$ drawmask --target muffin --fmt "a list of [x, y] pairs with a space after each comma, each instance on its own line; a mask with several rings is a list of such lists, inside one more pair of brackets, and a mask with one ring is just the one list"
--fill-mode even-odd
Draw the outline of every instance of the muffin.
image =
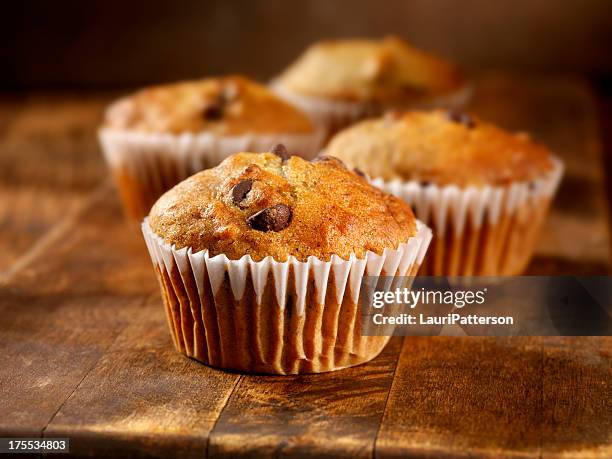
[[467, 102], [470, 92], [466, 79], [457, 67], [451, 63], [417, 49], [399, 38], [389, 37], [380, 40], [344, 40], [320, 42], [311, 46], [285, 71], [272, 82], [273, 89], [280, 95], [301, 108], [330, 135], [342, 128], [364, 118], [378, 116], [390, 109], [425, 108], [438, 107], [459, 108]]
[[265, 87], [240, 76], [228, 76], [147, 88], [117, 101], [107, 109], [103, 126], [100, 130], [99, 135], [104, 154], [112, 171], [128, 216], [141, 221], [157, 198], [164, 192], [193, 173], [216, 165], [230, 154], [247, 149], [265, 150], [280, 141], [299, 154], [311, 159], [318, 151], [321, 138], [308, 118], [296, 108], [278, 98]]
[[391, 113], [381, 118], [364, 121], [337, 134], [330, 142], [326, 151], [367, 174], [374, 185], [403, 199], [412, 206], [418, 218], [431, 226], [434, 235], [429, 254], [420, 273], [431, 275], [518, 275], [524, 270], [532, 255], [539, 231], [562, 174], [562, 164], [547, 148], [532, 141], [527, 134], [510, 133], [466, 113], [439, 111]]
[[362, 336], [359, 303], [365, 293], [360, 284], [365, 276], [409, 276], [415, 273], [422, 260], [431, 236], [430, 230], [415, 219], [410, 207], [400, 200], [377, 189], [332, 157], [311, 162], [288, 154], [284, 147], [278, 146], [268, 153], [239, 153], [228, 158], [215, 168], [200, 172], [177, 185], [158, 200], [143, 223], [143, 231], [159, 280], [172, 336], [179, 351], [208, 365], [247, 372], [282, 374], [313, 373], [334, 370], [366, 362], [379, 354], [388, 340], [389, 336]]

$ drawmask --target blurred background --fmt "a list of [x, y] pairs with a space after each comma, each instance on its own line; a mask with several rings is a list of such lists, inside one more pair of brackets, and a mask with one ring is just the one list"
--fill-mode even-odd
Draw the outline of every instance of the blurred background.
[[71, 2], [61, 1], [41, 1], [6, 2], [0, 17], [1, 59], [0, 86], [4, 88], [95, 87], [132, 86], [221, 73], [240, 72], [265, 80], [278, 72], [310, 43], [323, 38], [344, 37], [377, 37], [387, 34], [397, 34], [425, 49], [450, 58], [474, 71], [493, 68], [526, 72], [579, 74], [603, 83], [612, 76], [610, 49], [612, 42], [612, 3], [608, 0], [346, 0], [335, 1], [321, 0], [297, 1], [276, 0], [148, 1], [103, 1]]

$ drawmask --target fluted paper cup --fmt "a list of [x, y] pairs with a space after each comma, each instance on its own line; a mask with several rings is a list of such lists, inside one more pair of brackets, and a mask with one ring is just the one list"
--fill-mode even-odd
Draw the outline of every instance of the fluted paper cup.
[[438, 186], [434, 184], [423, 184], [416, 181], [385, 181], [379, 178], [370, 180], [372, 184], [389, 193], [396, 195], [412, 206], [416, 216], [432, 228], [433, 238], [428, 255], [419, 273], [423, 275], [468, 276], [485, 276], [518, 275], [524, 271], [534, 251], [540, 229], [563, 174], [563, 163], [558, 159], [553, 157], [553, 168], [543, 177], [531, 182], [518, 182], [505, 186], [466, 187], [448, 186]]
[[224, 255], [209, 256], [207, 251], [194, 252], [189, 248], [176, 249], [154, 233], [145, 218], [142, 229], [160, 284], [170, 329], [176, 348], [186, 355], [211, 366], [251, 373], [289, 374], [326, 372], [364, 363], [377, 356], [389, 340], [389, 336], [361, 336], [359, 301], [363, 276], [413, 276], [421, 265], [431, 237], [431, 231], [419, 221], [417, 225], [417, 234], [394, 249], [385, 249], [381, 256], [369, 251], [362, 259], [352, 255], [347, 261], [335, 255], [327, 261], [310, 256], [304, 263], [291, 256], [287, 262], [279, 262], [270, 257], [255, 262], [248, 254], [237, 260], [230, 260]]
[[126, 214], [139, 222], [147, 215], [151, 207], [163, 193], [181, 181], [199, 171], [216, 166], [228, 156], [241, 151], [266, 151], [274, 145], [280, 143], [284, 144], [291, 153], [310, 159], [316, 155], [322, 143], [322, 133], [318, 131], [311, 134], [258, 134], [234, 136], [220, 136], [205, 132], [195, 134], [147, 133], [106, 128], [99, 130], [99, 138], [105, 158], [114, 177]]
[[408, 103], [372, 103], [337, 101], [316, 97], [305, 96], [289, 90], [274, 79], [270, 84], [271, 89], [279, 96], [300, 109], [309, 116], [314, 123], [322, 129], [325, 142], [340, 130], [361, 120], [380, 116], [391, 110], [419, 110], [438, 108], [459, 110], [466, 106], [473, 92], [472, 84], [467, 84], [452, 93], [442, 95], [425, 100]]

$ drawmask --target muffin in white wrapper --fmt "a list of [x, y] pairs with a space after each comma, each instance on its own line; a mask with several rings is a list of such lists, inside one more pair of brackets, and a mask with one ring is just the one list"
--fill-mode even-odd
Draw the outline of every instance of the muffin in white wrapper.
[[563, 172], [563, 165], [560, 160], [553, 158], [554, 167], [548, 174], [531, 182], [519, 182], [506, 186], [467, 187], [461, 188], [453, 185], [441, 186], [413, 181], [403, 182], [398, 180], [387, 182], [379, 178], [371, 180], [372, 184], [401, 198], [412, 206], [416, 216], [431, 227], [434, 235], [427, 258], [420, 271], [420, 275], [477, 276], [492, 276], [517, 275], [524, 271], [533, 253], [543, 221], [560, 182]]
[[316, 373], [340, 369], [370, 361], [382, 351], [391, 336], [361, 336], [360, 304], [361, 284], [364, 276], [391, 276], [396, 278], [414, 276], [422, 263], [431, 237], [431, 229], [417, 221], [417, 234], [394, 249], [385, 249], [380, 256], [370, 251], [361, 259], [353, 255], [347, 260], [334, 255], [328, 262], [311, 256], [304, 263], [292, 257], [286, 262], [277, 262], [271, 256], [257, 262], [247, 255], [233, 261], [222, 254], [210, 257], [207, 251], [194, 252], [189, 248], [176, 249], [153, 232], [145, 218], [142, 229], [162, 291], [168, 322], [175, 346], [181, 353], [211, 366], [243, 372], [281, 374]]
[[366, 276], [386, 276], [378, 280], [380, 287], [405, 286], [421, 265], [431, 237], [430, 228], [416, 220], [409, 206], [400, 199], [373, 186], [338, 160], [321, 158], [311, 162], [290, 154], [279, 144], [268, 153], [241, 153], [233, 155], [214, 168], [197, 173], [165, 193], [154, 205], [141, 227], [158, 276], [174, 342], [178, 350], [208, 365], [247, 372], [282, 374], [315, 373], [339, 369], [365, 362], [377, 356], [388, 341], [389, 336], [367, 336], [367, 329], [362, 329], [362, 308], [369, 298], [369, 290], [361, 286]]
[[435, 110], [390, 113], [381, 118], [363, 121], [337, 134], [330, 142], [325, 152], [340, 159], [365, 174], [374, 185], [401, 198], [412, 207], [416, 217], [432, 228], [433, 238], [429, 253], [420, 273], [426, 275], [455, 276], [483, 276], [518, 275], [523, 272], [532, 257], [540, 230], [563, 173], [563, 164], [544, 146], [533, 142], [527, 134], [509, 132], [462, 112]]
[[379, 116], [390, 110], [441, 108], [460, 109], [466, 105], [472, 93], [472, 87], [458, 67], [443, 59], [417, 49], [397, 37], [387, 37], [380, 40], [343, 40], [319, 42], [311, 46], [279, 76], [270, 83], [270, 87], [280, 96], [301, 109], [323, 130], [327, 139], [341, 129], [362, 119]]
[[278, 143], [283, 143], [295, 154], [312, 159], [322, 144], [322, 134], [305, 115], [270, 92], [266, 87], [237, 76], [228, 76], [143, 89], [112, 104], [107, 111], [104, 124], [99, 131], [99, 138], [104, 156], [114, 177], [127, 215], [140, 222], [160, 195], [180, 181], [201, 170], [215, 166], [228, 156], [240, 151], [263, 151]]

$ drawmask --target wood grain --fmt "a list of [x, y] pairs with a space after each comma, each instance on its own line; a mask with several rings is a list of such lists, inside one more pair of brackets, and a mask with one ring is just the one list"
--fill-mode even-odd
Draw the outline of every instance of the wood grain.
[[65, 216], [76, 211], [105, 174], [105, 169], [97, 147], [96, 130], [105, 103], [109, 100], [110, 94], [79, 95], [72, 93], [33, 93], [19, 96], [0, 94], [0, 276], [8, 270], [16, 260], [59, 221]]
[[401, 343], [399, 339], [394, 338], [379, 357], [366, 364], [341, 371], [317, 375], [308, 375], [285, 377], [255, 376], [248, 375], [243, 377], [222, 413], [212, 433], [210, 443], [210, 457], [327, 457], [366, 458], [372, 456], [373, 447], [392, 380]]
[[[128, 322], [127, 310], [129, 305], [142, 305], [147, 295], [154, 291], [154, 278], [146, 266], [146, 253], [136, 234], [127, 231], [117, 216], [119, 211], [111, 190], [106, 187], [92, 196], [89, 207], [76, 217], [73, 222], [34, 258], [10, 279], [10, 284], [0, 284], [0, 310], [1, 322], [0, 345], [4, 351], [0, 355], [0, 431], [6, 434], [26, 433], [38, 436], [54, 414]], [[104, 237], [100, 237], [100, 228], [104, 228]]]
[[579, 337], [579, 338], [542, 339], [543, 370], [542, 375], [542, 457], [549, 458], [561, 456], [612, 457], [612, 338]]
[[[563, 452], [569, 457], [610, 457], [610, 443], [610, 338], [510, 338], [431, 337], [405, 339], [376, 447], [376, 457], [419, 457], [457, 454], [465, 450], [477, 456], [493, 457], [510, 456], [535, 457], [548, 456]], [[571, 352], [566, 347], [569, 343], [584, 352]]]
[[[79, 456], [111, 456], [119, 452], [123, 455], [133, 457], [187, 457], [200, 458], [206, 456], [208, 437], [239, 376], [215, 370], [188, 359], [176, 352], [169, 343], [164, 346], [156, 348], [125, 349], [106, 353], [66, 402], [45, 430], [44, 435], [50, 437], [72, 437], [71, 454]], [[158, 304], [150, 305], [158, 310]]]

